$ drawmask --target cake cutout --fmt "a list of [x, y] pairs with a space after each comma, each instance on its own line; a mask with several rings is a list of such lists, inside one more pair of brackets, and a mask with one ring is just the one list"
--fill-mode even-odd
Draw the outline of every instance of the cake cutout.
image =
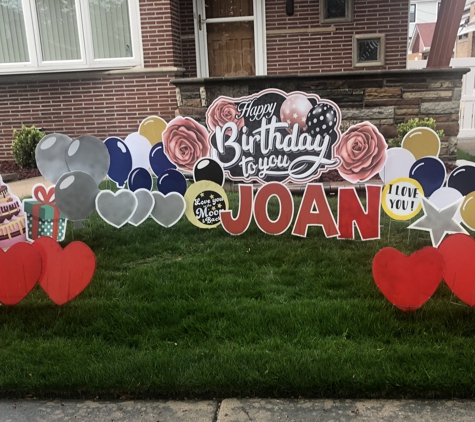
[[12, 194], [7, 184], [4, 184], [0, 175], [0, 246], [2, 249], [6, 249], [18, 242], [26, 241], [25, 225], [25, 217], [19, 198]]

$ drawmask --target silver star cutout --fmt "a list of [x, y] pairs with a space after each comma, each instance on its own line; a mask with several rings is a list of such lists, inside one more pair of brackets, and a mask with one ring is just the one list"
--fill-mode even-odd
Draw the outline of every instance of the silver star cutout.
[[459, 233], [469, 234], [454, 218], [454, 217], [465, 198], [462, 198], [450, 205], [440, 210], [426, 198], [422, 197], [422, 205], [424, 212], [424, 216], [419, 219], [409, 226], [408, 229], [412, 229], [428, 231], [430, 232], [431, 240], [434, 247], [438, 247], [446, 234]]

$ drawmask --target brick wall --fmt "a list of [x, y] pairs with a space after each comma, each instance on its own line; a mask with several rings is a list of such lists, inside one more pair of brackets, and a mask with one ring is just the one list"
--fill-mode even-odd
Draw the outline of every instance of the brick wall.
[[[388, 1], [372, 0], [354, 0], [354, 22], [347, 23], [319, 24], [320, 9], [318, 0], [300, 0], [294, 2], [294, 15], [290, 17], [285, 14], [285, 2], [278, 0], [266, 0], [267, 57], [268, 74], [334, 72], [340, 71], [361, 70], [365, 68], [352, 68], [352, 40], [353, 34], [368, 34], [377, 33], [386, 35], [386, 62], [384, 67], [368, 67], [368, 69], [404, 69], [406, 65], [409, 0]], [[312, 30], [319, 29], [324, 32], [276, 34], [268, 32], [275, 30], [284, 31], [295, 30]]]
[[[180, 98], [180, 114], [190, 116], [204, 123], [206, 107], [219, 96], [223, 95], [235, 98], [252, 94], [268, 88], [277, 88], [286, 92], [299, 91], [317, 94], [322, 98], [332, 100], [340, 107], [342, 114], [342, 130], [346, 130], [351, 125], [365, 121], [370, 121], [378, 127], [387, 140], [395, 137], [397, 124], [416, 118], [432, 117], [436, 120], [438, 129], [444, 129], [446, 135], [442, 141], [441, 150], [441, 158], [450, 161], [455, 160], [457, 140], [459, 129], [459, 114], [462, 80], [462, 76], [468, 69], [423, 69], [417, 70], [376, 71], [333, 73], [293, 76], [278, 76], [235, 78], [228, 80], [212, 78], [203, 81], [175, 79], [174, 84], [179, 88]], [[203, 106], [197, 107], [201, 100]]]
[[12, 130], [21, 128], [22, 124], [44, 128], [47, 133], [58, 132], [73, 137], [83, 134], [91, 134], [104, 140], [107, 136], [118, 136], [124, 139], [129, 134], [138, 130], [138, 125], [146, 116], [158, 114], [167, 120], [173, 118], [176, 107], [175, 89], [169, 82], [173, 74], [158, 76], [132, 76], [94, 79], [54, 80], [40, 82], [0, 84], [0, 140], [0, 158], [9, 158], [12, 139]]
[[180, 12], [181, 34], [182, 50], [183, 66], [185, 69], [184, 77], [197, 77], [195, 40], [194, 28], [193, 5], [191, 0], [180, 0]]
[[182, 66], [180, 33], [179, 4], [174, 0], [161, 0], [157, 1], [147, 0], [140, 0], [140, 6], [144, 67], [172, 66]]
[[[474, 41], [473, 32], [469, 32], [468, 34], [461, 36], [463, 37], [457, 36], [455, 51], [457, 58], [475, 57], [475, 45]], [[470, 22], [475, 15], [475, 3], [470, 4], [470, 9], [468, 18]]]
[[459, 58], [463, 58], [470, 57], [471, 55], [471, 43], [468, 38], [465, 38], [461, 40], [460, 39], [457, 41], [456, 48], [456, 57]]
[[[175, 87], [169, 83], [178, 74], [150, 72], [151, 73], [115, 75], [104, 72], [81, 72], [44, 75], [37, 77], [28, 75], [8, 76], [0, 76], [0, 155], [0, 159], [11, 158], [12, 130], [21, 128], [22, 124], [44, 128], [47, 133], [58, 132], [73, 137], [83, 134], [91, 134], [103, 139], [109, 136], [118, 136], [124, 138], [129, 134], [136, 131], [141, 120], [150, 115], [159, 115], [168, 121], [175, 116], [176, 102]], [[140, 0], [140, 7], [144, 65], [147, 70], [159, 67], [182, 67], [180, 13], [179, 4], [174, 0]]]
[[[287, 16], [285, 12], [285, 2], [278, 0], [266, 0], [266, 34], [267, 66], [269, 75], [282, 74], [309, 73], [360, 70], [365, 68], [353, 68], [352, 59], [352, 42], [353, 34], [363, 34], [378, 33], [386, 35], [386, 65], [381, 67], [368, 67], [368, 69], [402, 69], [406, 67], [409, 0], [388, 1], [372, 0], [354, 0], [354, 20], [350, 23], [319, 24], [320, 9], [318, 0], [300, 0], [294, 2], [294, 16]], [[183, 64], [186, 70], [185, 77], [196, 77], [196, 61], [192, 2], [188, 0], [180, 0], [182, 38]], [[294, 30], [302, 31], [298, 33], [285, 33]], [[275, 31], [282, 32], [276, 35]]]
[[[128, 73], [120, 76], [112, 72], [82, 72], [42, 75], [0, 75], [0, 158], [10, 158], [10, 152], [13, 129], [19, 129], [22, 124], [44, 127], [47, 132], [62, 132], [73, 137], [87, 132], [102, 138], [112, 135], [123, 137], [136, 130], [139, 122], [148, 115], [157, 114], [167, 120], [173, 118], [177, 107], [175, 89], [170, 80], [181, 75], [179, 71], [157, 71], [157, 68], [185, 68], [185, 77], [196, 77], [196, 60], [192, 0], [140, 0], [140, 8], [144, 66], [147, 73]], [[387, 67], [397, 68], [404, 67], [406, 39], [408, 0], [385, 2], [370, 0], [354, 0], [354, 23], [326, 25], [324, 33], [267, 34], [268, 74], [320, 72], [327, 70], [338, 71], [351, 69], [351, 38], [353, 33], [384, 32], [387, 38]], [[295, 14], [291, 17], [285, 16], [285, 2], [278, 0], [266, 0], [267, 31], [278, 28], [285, 31], [299, 28], [304, 31], [321, 27], [319, 20], [319, 0], [300, 0], [295, 2]]]

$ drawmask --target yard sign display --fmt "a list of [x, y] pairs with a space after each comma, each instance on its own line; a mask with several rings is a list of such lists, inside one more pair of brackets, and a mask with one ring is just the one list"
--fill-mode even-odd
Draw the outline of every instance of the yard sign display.
[[[118, 229], [129, 224], [137, 226], [149, 219], [166, 228], [172, 227], [185, 215], [189, 222], [201, 229], [221, 227], [231, 235], [242, 235], [254, 220], [261, 231], [270, 235], [280, 235], [289, 230], [295, 236], [306, 237], [310, 226], [319, 226], [327, 238], [355, 239], [357, 230], [362, 241], [380, 239], [380, 208], [394, 220], [409, 220], [423, 214], [407, 228], [430, 232], [432, 247], [424, 248], [408, 257], [392, 248], [384, 248], [373, 259], [373, 275], [377, 286], [389, 301], [403, 311], [412, 311], [426, 303], [443, 278], [460, 300], [475, 307], [475, 278], [470, 271], [458, 271], [459, 266], [470, 269], [473, 261], [469, 252], [474, 250], [475, 242], [461, 224], [473, 229], [475, 225], [475, 167], [463, 166], [453, 171], [446, 182], [445, 164], [439, 159], [440, 140], [435, 132], [425, 128], [416, 128], [406, 135], [400, 148], [387, 149], [387, 143], [377, 128], [370, 122], [360, 122], [341, 132], [341, 112], [336, 103], [313, 94], [267, 89], [261, 92], [240, 98], [218, 97], [206, 111], [206, 127], [189, 117], [177, 117], [167, 123], [156, 115], [142, 121], [137, 131], [122, 139], [112, 135], [103, 142], [88, 134], [73, 140], [66, 135], [54, 134], [45, 136], [38, 145], [36, 153], [38, 166], [46, 178], [57, 185], [52, 189], [56, 199], [43, 187], [36, 194], [29, 212], [36, 215], [43, 206], [52, 208], [52, 215], [40, 223], [54, 232], [52, 237], [41, 237], [35, 242], [44, 266], [47, 261], [49, 269], [44, 269], [39, 282], [55, 303], [62, 304], [79, 294], [88, 284], [95, 268], [95, 257], [80, 244], [63, 251], [52, 244], [65, 236], [53, 225], [67, 218], [79, 226], [95, 209], [104, 222]], [[323, 184], [318, 182], [319, 176], [334, 169], [351, 185], [338, 188], [337, 213], [335, 217], [328, 203]], [[232, 213], [224, 186], [225, 178], [238, 182], [238, 212]], [[66, 288], [60, 281], [60, 274], [76, 271], [70, 257], [77, 254], [87, 270], [79, 279], [69, 275]], [[32, 274], [29, 284], [12, 298], [3, 298], [4, 304], [14, 304], [27, 294], [40, 275]], [[297, 210], [289, 184], [306, 185]], [[117, 191], [97, 189], [106, 174], [121, 189]], [[269, 215], [269, 200], [277, 197], [279, 212], [275, 219]], [[353, 184], [365, 183], [365, 198], [361, 201]], [[17, 262], [22, 262], [22, 253], [18, 247], [10, 252]], [[384, 184], [371, 182], [378, 174]], [[33, 236], [50, 232], [39, 232], [35, 227]], [[194, 181], [189, 187], [185, 177]], [[31, 248], [25, 254], [36, 255]]]
[[[242, 234], [249, 226], [253, 216], [257, 225], [263, 232], [274, 235], [283, 234], [292, 224], [294, 213], [294, 202], [290, 191], [284, 183], [306, 184], [332, 169], [337, 169], [342, 177], [352, 183], [367, 181], [383, 169], [386, 161], [387, 144], [377, 128], [368, 121], [352, 126], [342, 136], [340, 128], [341, 113], [337, 105], [329, 100], [301, 92], [286, 93], [275, 89], [269, 89], [253, 95], [239, 98], [219, 97], [209, 107], [206, 115], [207, 125], [211, 132], [208, 138], [210, 155], [220, 163], [229, 179], [244, 182], [258, 182], [264, 185], [255, 194], [244, 185], [239, 186], [240, 206], [238, 215], [234, 218], [231, 211], [221, 210], [221, 223], [227, 232], [234, 235]], [[367, 206], [365, 210], [352, 187], [339, 192], [338, 224], [332, 215], [321, 183], [307, 184], [292, 232], [293, 235], [305, 237], [309, 226], [320, 226], [327, 237], [337, 237], [341, 239], [353, 239], [355, 224], [363, 240], [379, 239], [381, 186], [367, 185]], [[268, 216], [268, 203], [271, 197], [278, 197], [280, 209], [279, 217], [274, 222]]]
[[277, 181], [284, 182], [305, 183], [318, 177], [321, 173], [337, 167], [339, 162], [335, 155], [335, 149], [341, 137], [340, 129], [341, 113], [336, 104], [328, 100], [323, 101], [316, 95], [307, 95], [303, 93], [295, 93], [287, 94], [278, 90], [269, 89], [253, 95], [236, 99], [221, 96], [209, 107], [206, 117], [211, 133], [209, 138], [213, 156], [221, 163], [227, 175], [231, 180], [248, 182], [255, 181], [262, 183]]

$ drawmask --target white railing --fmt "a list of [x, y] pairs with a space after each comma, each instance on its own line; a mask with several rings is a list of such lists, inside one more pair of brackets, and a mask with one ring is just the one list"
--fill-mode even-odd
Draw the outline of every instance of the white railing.
[[[475, 58], [460, 58], [456, 59], [451, 59], [451, 67], [458, 67], [471, 68], [470, 72], [464, 75], [462, 89], [460, 113], [460, 127], [459, 138], [475, 137]], [[418, 69], [425, 68], [427, 64], [426, 60], [408, 61], [407, 69]]]

